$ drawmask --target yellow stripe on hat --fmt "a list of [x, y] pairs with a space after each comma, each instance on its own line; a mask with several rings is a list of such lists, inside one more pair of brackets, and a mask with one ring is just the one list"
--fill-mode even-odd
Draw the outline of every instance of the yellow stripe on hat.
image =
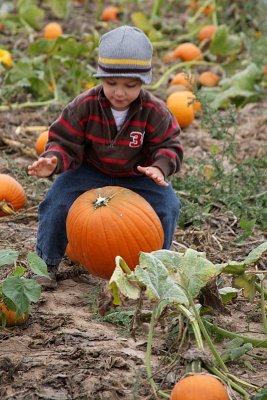
[[125, 65], [123, 64], [130, 65], [139, 65], [150, 66], [151, 64], [151, 60], [145, 60], [127, 59], [112, 59], [100, 57], [98, 61], [107, 64], [112, 64], [112, 65], [116, 64], [120, 64]]

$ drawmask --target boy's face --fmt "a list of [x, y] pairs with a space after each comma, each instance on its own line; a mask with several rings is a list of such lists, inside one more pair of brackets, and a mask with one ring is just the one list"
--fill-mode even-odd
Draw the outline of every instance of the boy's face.
[[142, 84], [140, 80], [133, 78], [115, 78], [103, 78], [102, 80], [104, 93], [107, 98], [110, 102], [113, 109], [120, 111], [127, 109], [132, 102], [139, 96]]

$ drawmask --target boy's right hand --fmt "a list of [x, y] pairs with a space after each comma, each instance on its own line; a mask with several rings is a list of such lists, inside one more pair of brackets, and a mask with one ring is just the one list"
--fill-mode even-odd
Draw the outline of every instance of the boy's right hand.
[[56, 156], [52, 156], [51, 158], [47, 158], [41, 157], [30, 165], [28, 167], [28, 173], [30, 176], [45, 177], [52, 175], [56, 168], [58, 163], [58, 160]]

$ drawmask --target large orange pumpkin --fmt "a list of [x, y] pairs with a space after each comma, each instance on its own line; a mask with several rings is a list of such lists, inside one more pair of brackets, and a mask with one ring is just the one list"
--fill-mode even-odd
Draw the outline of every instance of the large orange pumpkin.
[[5, 216], [14, 212], [14, 211], [24, 207], [26, 203], [26, 195], [24, 190], [22, 186], [16, 179], [11, 176], [7, 174], [0, 174], [0, 217]]
[[228, 392], [224, 384], [216, 377], [210, 374], [204, 373], [200, 373], [198, 374], [191, 374], [187, 375], [177, 382], [174, 387], [172, 391], [170, 400], [229, 400]]
[[108, 186], [100, 188], [93, 189], [86, 192], [77, 198], [71, 207], [68, 214], [66, 224], [68, 241], [71, 249], [72, 257], [91, 273], [99, 277], [106, 279], [110, 279], [115, 267], [115, 257], [120, 256], [124, 259], [130, 268], [133, 270], [138, 263], [140, 251], [149, 252], [162, 248], [164, 236], [162, 226], [159, 218], [149, 203], [142, 197], [136, 193], [126, 188], [114, 186]]
[[[12, 310], [7, 309], [4, 303], [2, 301], [0, 304], [0, 308], [2, 312], [2, 313], [5, 317], [5, 322], [7, 327], [15, 326], [17, 325], [21, 325], [26, 322], [29, 317], [29, 315], [28, 313], [24, 313], [23, 316], [19, 317], [16, 316], [16, 312]], [[2, 318], [0, 314], [0, 327], [2, 324]]]

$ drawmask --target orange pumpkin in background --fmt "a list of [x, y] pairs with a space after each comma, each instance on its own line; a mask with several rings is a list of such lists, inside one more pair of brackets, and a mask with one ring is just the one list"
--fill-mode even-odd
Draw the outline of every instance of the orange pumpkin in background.
[[0, 174], [0, 217], [7, 216], [5, 215], [13, 214], [15, 211], [24, 207], [26, 203], [26, 194], [22, 186], [16, 179], [11, 176], [7, 174]]
[[229, 400], [228, 392], [224, 384], [217, 377], [210, 374], [200, 373], [198, 374], [189, 374], [184, 377], [176, 383], [172, 391], [170, 400]]
[[218, 74], [211, 71], [205, 71], [200, 74], [198, 78], [198, 84], [199, 82], [202, 86], [209, 87], [213, 87], [217, 85], [221, 79], [221, 78]]
[[167, 97], [166, 104], [168, 108], [172, 113], [175, 117], [178, 123], [181, 128], [185, 128], [189, 126], [193, 122], [195, 115], [196, 110], [194, 106], [195, 100], [195, 95], [189, 90], [185, 90], [183, 91], [177, 91], [171, 94]]
[[200, 42], [206, 40], [211, 40], [214, 34], [217, 30], [218, 29], [217, 25], [209, 24], [211, 25], [206, 25], [201, 28], [198, 34], [198, 39]]
[[178, 58], [186, 62], [188, 61], [199, 60], [203, 60], [203, 56], [202, 52], [200, 48], [194, 44], [190, 42], [184, 42], [176, 47], [173, 52], [175, 58]]
[[106, 21], [106, 22], [114, 20], [118, 20], [119, 16], [119, 12], [120, 12], [119, 8], [114, 6], [108, 6], [104, 8], [101, 14], [100, 18], [102, 21]]
[[43, 37], [46, 39], [51, 40], [55, 40], [60, 36], [62, 36], [63, 32], [62, 27], [59, 23], [55, 22], [50, 22], [44, 27], [43, 32]]
[[38, 155], [44, 152], [46, 144], [47, 144], [48, 139], [48, 135], [49, 131], [47, 130], [42, 132], [41, 132], [37, 138], [35, 144], [35, 148]]
[[[5, 317], [5, 324], [7, 327], [18, 326], [16, 325], [21, 325], [26, 322], [29, 317], [29, 314], [27, 313], [23, 314], [23, 316], [19, 317], [16, 316], [16, 312], [12, 310], [7, 309], [4, 303], [2, 301], [0, 304], [0, 309], [2, 313]], [[0, 327], [2, 324], [2, 318], [0, 314]]]
[[164, 238], [162, 226], [159, 218], [152, 207], [143, 197], [129, 189], [123, 187], [111, 186], [107, 186], [101, 188], [89, 190], [78, 197], [71, 207], [68, 214], [66, 224], [67, 231], [68, 245], [71, 250], [71, 258], [77, 261], [87, 270], [94, 275], [104, 279], [109, 279], [115, 268], [115, 257], [120, 256], [125, 260], [129, 267], [133, 270], [138, 263], [140, 252], [149, 252], [161, 249], [163, 244]]

